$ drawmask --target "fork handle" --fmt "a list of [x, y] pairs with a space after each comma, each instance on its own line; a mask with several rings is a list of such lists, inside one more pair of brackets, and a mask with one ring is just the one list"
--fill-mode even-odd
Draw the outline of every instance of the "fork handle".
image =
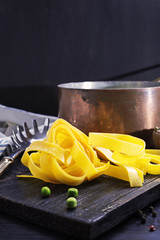
[[10, 157], [7, 156], [3, 157], [0, 161], [0, 176], [5, 172], [10, 165], [14, 163], [14, 159]]

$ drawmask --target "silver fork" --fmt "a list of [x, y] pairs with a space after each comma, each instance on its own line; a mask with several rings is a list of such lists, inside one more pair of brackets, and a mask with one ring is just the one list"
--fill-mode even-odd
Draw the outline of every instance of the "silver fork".
[[13, 132], [13, 136], [12, 134], [11, 139], [13, 143], [13, 149], [14, 149], [9, 156], [4, 156], [0, 161], [0, 176], [5, 172], [10, 165], [14, 163], [14, 161], [18, 155], [24, 152], [25, 150], [31, 143], [32, 142], [36, 140], [40, 140], [44, 139], [49, 128], [49, 119], [47, 118], [44, 123], [43, 130], [41, 131], [39, 130], [38, 125], [36, 120], [33, 120], [33, 129], [34, 133], [31, 133], [26, 122], [24, 122], [24, 127], [17, 125], [17, 135], [14, 130]]

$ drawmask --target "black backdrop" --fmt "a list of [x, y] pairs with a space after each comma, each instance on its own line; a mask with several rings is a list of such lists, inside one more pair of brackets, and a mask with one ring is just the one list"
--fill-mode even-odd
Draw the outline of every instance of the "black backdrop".
[[57, 84], [74, 81], [97, 80], [153, 80], [160, 77], [160, 0], [68, 0], [0, 0], [0, 103], [10, 106], [45, 114], [57, 115], [58, 111], [58, 107]]

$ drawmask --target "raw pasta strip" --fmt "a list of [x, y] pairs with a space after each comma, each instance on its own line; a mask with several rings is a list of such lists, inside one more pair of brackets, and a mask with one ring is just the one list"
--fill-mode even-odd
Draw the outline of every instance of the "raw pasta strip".
[[148, 173], [151, 174], [156, 175], [160, 174], [160, 149], [146, 149], [145, 153], [147, 157], [148, 156], [150, 158], [150, 162], [148, 166]]
[[[100, 160], [98, 159], [96, 154], [93, 149], [88, 143], [88, 137], [83, 133], [74, 127], [72, 125], [61, 119], [58, 120], [60, 121], [56, 121], [52, 126], [48, 132], [46, 141], [52, 141], [52, 142], [57, 144], [62, 147], [65, 147], [70, 151], [74, 161], [75, 161], [80, 168], [85, 172], [88, 179], [89, 180], [90, 180], [100, 175], [107, 167], [108, 169], [108, 164], [103, 164], [102, 163], [100, 167], [98, 167]], [[67, 141], [71, 144], [64, 144], [64, 143], [68, 142], [64, 140], [69, 140]]]
[[94, 166], [90, 161], [86, 154], [83, 153], [80, 148], [78, 148], [76, 141], [75, 144], [73, 146], [71, 150], [71, 154], [73, 158], [73, 160], [77, 163], [79, 167], [81, 167], [86, 174], [86, 175], [88, 179], [89, 180], [90, 180], [102, 174], [104, 170], [105, 171], [108, 167], [109, 163], [104, 164], [100, 167], [96, 168]]
[[145, 142], [142, 140], [138, 138], [130, 136], [131, 135], [117, 134], [98, 133], [91, 133], [93, 132], [89, 133], [89, 144], [93, 146], [98, 146], [106, 148], [112, 150], [110, 151], [115, 151], [125, 155], [127, 155], [127, 157], [133, 157], [141, 158], [143, 155], [144, 157], [145, 149]]
[[[101, 162], [98, 158], [96, 153], [93, 149], [88, 143], [88, 137], [75, 128], [74, 128], [69, 124], [63, 124], [66, 122], [61, 120], [60, 121], [56, 120], [61, 124], [55, 124], [54, 128], [51, 127], [44, 141], [35, 141], [26, 149], [25, 153], [22, 158], [22, 163], [29, 168], [32, 174], [37, 178], [39, 178], [45, 181], [61, 183], [72, 185], [76, 186], [87, 180], [90, 180], [97, 177], [102, 174], [109, 167], [110, 163], [109, 161], [106, 163]], [[33, 150], [35, 152], [30, 154]]]
[[115, 165], [110, 164], [109, 168], [103, 173], [105, 174], [119, 179], [124, 180], [129, 182], [131, 187], [140, 187], [144, 181], [143, 176], [143, 172], [138, 169], [131, 166], [124, 165], [112, 158], [113, 154], [111, 151], [105, 148], [100, 147], [96, 147], [94, 148], [97, 152], [99, 157], [104, 160], [108, 160]]
[[67, 155], [66, 151], [56, 145], [47, 142], [41, 141], [35, 141], [27, 148], [22, 158], [22, 163], [28, 167], [33, 175], [34, 176], [38, 178], [48, 182], [52, 182], [52, 179], [48, 178], [44, 173], [44, 169], [43, 171], [42, 169], [37, 167], [32, 160], [32, 153], [30, 156], [29, 152], [32, 151], [41, 151], [41, 154], [46, 153], [50, 155], [49, 160], [49, 167], [52, 172], [53, 176], [53, 181], [58, 181], [58, 182], [67, 184], [72, 185], [78, 185], [83, 182], [86, 177], [85, 173], [81, 176], [72, 176], [65, 172], [65, 170], [60, 167], [56, 159], [58, 158], [59, 159], [63, 158], [63, 155]]
[[[113, 153], [112, 158], [109, 154], [109, 157], [106, 155], [110, 161], [119, 166], [119, 168], [114, 167], [110, 166], [108, 170], [108, 175], [115, 177], [119, 176], [119, 178], [124, 180], [122, 174], [121, 176], [120, 171], [123, 175], [125, 170], [127, 174], [128, 175], [124, 174], [125, 178], [126, 179], [130, 182], [130, 186], [134, 187], [138, 186], [142, 186], [143, 181], [143, 174], [146, 173], [148, 165], [148, 159], [146, 159], [145, 164], [143, 162], [143, 166], [144, 167], [140, 168], [144, 170], [144, 172], [137, 168], [136, 162], [140, 159], [145, 157], [145, 142], [142, 140], [138, 138], [133, 137], [129, 135], [119, 134], [96, 133], [89, 133], [89, 142], [92, 146], [101, 147], [101, 151], [104, 151], [103, 147], [104, 148], [109, 149], [113, 151]], [[107, 174], [107, 170], [106, 169], [105, 174]]]
[[61, 183], [76, 186], [87, 180], [91, 180], [103, 174], [124, 180], [129, 182], [131, 187], [141, 187], [144, 180], [143, 177], [146, 173], [155, 174], [160, 174], [160, 150], [145, 150], [145, 143], [142, 139], [123, 134], [103, 133], [89, 133], [89, 137], [66, 121], [62, 119], [58, 119], [53, 123], [48, 132], [45, 140], [34, 142], [27, 148], [22, 158], [22, 163], [29, 168], [33, 176], [24, 176], [27, 177], [33, 177], [41, 179], [44, 181], [55, 183]]
[[83, 150], [81, 151], [85, 151], [88, 156], [90, 159], [90, 160], [94, 165], [95, 166], [97, 165], [99, 160], [96, 155], [92, 148], [88, 143], [88, 136], [87, 136], [82, 132], [76, 128], [74, 127], [66, 121], [62, 119], [59, 119], [53, 123], [47, 134], [47, 141], [52, 142], [66, 149], [67, 148], [70, 150], [72, 146], [73, 142], [73, 140], [77, 141], [79, 143], [79, 147]]
[[142, 169], [144, 169], [144, 172], [146, 172], [148, 161], [145, 157], [145, 142], [142, 140], [138, 138], [130, 136], [131, 135], [117, 134], [116, 134], [96, 133], [89, 133], [89, 143], [93, 146], [97, 146], [109, 149], [109, 150], [113, 151], [113, 155], [112, 158], [120, 163], [131, 166], [133, 166], [137, 167], [137, 162], [139, 166], [140, 160], [144, 159]]

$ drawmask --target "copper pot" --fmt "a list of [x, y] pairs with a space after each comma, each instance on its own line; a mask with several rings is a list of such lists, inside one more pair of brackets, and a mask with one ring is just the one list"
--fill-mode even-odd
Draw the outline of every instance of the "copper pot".
[[155, 126], [160, 126], [160, 83], [156, 82], [142, 81], [144, 82], [134, 81], [100, 81], [98, 82], [79, 82], [67, 83], [58, 85], [59, 99], [59, 110], [58, 117], [63, 118], [87, 134], [92, 131], [97, 132], [122, 133], [134, 135], [145, 140], [149, 147], [152, 145], [151, 140], [151, 132]]

